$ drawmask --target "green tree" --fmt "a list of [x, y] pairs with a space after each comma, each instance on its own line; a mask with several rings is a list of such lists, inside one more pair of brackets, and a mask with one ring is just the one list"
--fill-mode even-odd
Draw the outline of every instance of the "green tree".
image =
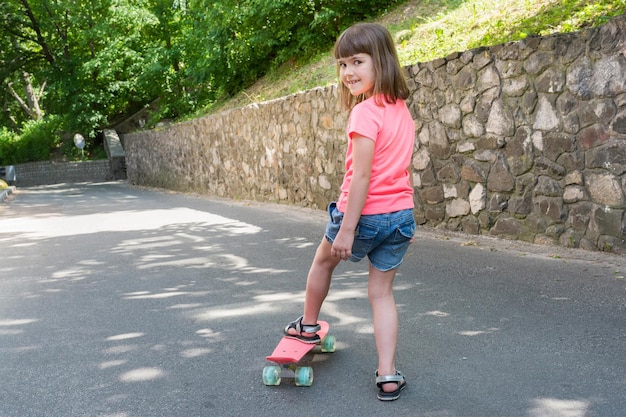
[[[66, 132], [69, 139], [76, 131], [93, 139], [99, 130], [112, 125], [158, 99], [160, 110], [158, 117], [182, 117], [209, 103], [237, 93], [254, 82], [271, 68], [290, 60], [306, 60], [309, 55], [330, 45], [340, 30], [354, 21], [374, 16], [399, 0], [83, 0], [3, 0], [0, 4], [0, 77], [5, 93], [1, 96], [3, 111], [0, 118], [3, 127], [19, 134], [28, 131], [30, 136], [45, 136], [42, 132]], [[58, 141], [51, 141], [49, 146], [57, 146]]]
[[[29, 73], [38, 86], [48, 85], [43, 100], [45, 112], [64, 115], [64, 124], [68, 130], [80, 130], [92, 137], [97, 127], [105, 125], [111, 117], [125, 112], [134, 101], [144, 103], [148, 94], [136, 88], [136, 76], [141, 73], [147, 59], [143, 52], [146, 46], [142, 38], [143, 28], [155, 24], [159, 21], [145, 8], [143, 2], [118, 0], [94, 0], [79, 2], [56, 0], [4, 0], [2, 13], [3, 19], [0, 23], [3, 34], [0, 55], [3, 63], [10, 63], [2, 73], [4, 85], [20, 82], [18, 74]], [[27, 88], [23, 74], [21, 80], [22, 88]], [[12, 108], [16, 106], [7, 105], [5, 96], [5, 107]]]
[[395, 0], [380, 1], [367, 0], [199, 0], [189, 11], [186, 28], [185, 45], [190, 76], [194, 83], [201, 84], [211, 92], [213, 97], [235, 94], [250, 85], [272, 67], [293, 59], [306, 61], [309, 55], [328, 47], [342, 30], [355, 21], [376, 16], [390, 6], [401, 1]]

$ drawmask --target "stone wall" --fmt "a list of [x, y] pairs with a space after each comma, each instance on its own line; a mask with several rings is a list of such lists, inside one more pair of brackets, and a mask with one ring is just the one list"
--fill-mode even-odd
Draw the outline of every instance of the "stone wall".
[[101, 160], [78, 162], [58, 162], [44, 161], [19, 164], [14, 165], [16, 176], [15, 186], [22, 187], [63, 183], [92, 182], [101, 182], [108, 181], [113, 179], [111, 172], [109, 160]]
[[286, 203], [322, 209], [336, 196], [342, 178], [346, 141], [344, 135], [347, 116], [339, 111], [337, 86], [314, 90], [213, 115], [158, 129], [123, 135], [128, 178], [132, 183], [187, 191], [205, 192], [222, 197]]
[[104, 146], [110, 165], [111, 174], [114, 180], [126, 179], [125, 153], [118, 133], [114, 130], [110, 129], [106, 129], [103, 131], [104, 141]]
[[[486, 234], [525, 241], [626, 253], [626, 173], [626, 16], [621, 16], [600, 27], [572, 34], [529, 38], [520, 42], [472, 50], [408, 67], [412, 96], [407, 102], [417, 124], [413, 171], [417, 221], [424, 225], [473, 234]], [[336, 198], [343, 171], [346, 115], [338, 110], [336, 85], [303, 93], [174, 125], [163, 129], [124, 135], [128, 176], [133, 183], [181, 190], [203, 192], [225, 197], [278, 202], [320, 208]]]

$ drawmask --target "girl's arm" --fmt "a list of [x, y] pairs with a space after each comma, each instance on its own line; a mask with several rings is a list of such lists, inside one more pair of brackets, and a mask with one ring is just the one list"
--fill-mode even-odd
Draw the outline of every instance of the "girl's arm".
[[347, 205], [341, 227], [332, 246], [331, 254], [345, 260], [351, 256], [351, 252], [355, 231], [368, 194], [375, 143], [374, 141], [366, 137], [355, 134], [352, 138], [352, 165], [353, 173], [348, 192]]

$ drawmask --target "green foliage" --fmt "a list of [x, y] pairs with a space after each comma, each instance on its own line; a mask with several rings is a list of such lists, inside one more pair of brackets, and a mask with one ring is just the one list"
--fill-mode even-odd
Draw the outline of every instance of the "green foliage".
[[271, 68], [293, 59], [297, 60], [329, 47], [340, 31], [355, 21], [374, 17], [399, 0], [376, 1], [370, 0], [323, 0], [319, 1], [285, 0], [249, 0], [236, 2], [228, 1], [219, 2], [206, 0], [200, 2], [200, 7], [189, 12], [186, 36], [187, 42], [185, 46], [189, 75], [193, 85], [203, 85], [208, 94], [198, 96], [200, 103], [237, 93], [254, 82]]
[[528, 36], [543, 36], [556, 32], [566, 33], [582, 29], [582, 28], [604, 24], [612, 17], [622, 14], [626, 11], [626, 0], [597, 0], [593, 1], [583, 0], [562, 0], [556, 4], [546, 5], [537, 13], [521, 20], [514, 25], [507, 22], [506, 17], [493, 20], [487, 33], [475, 43], [475, 46], [495, 44], [524, 39]]
[[51, 152], [61, 142], [58, 133], [59, 121], [59, 117], [47, 117], [42, 120], [25, 122], [21, 134], [17, 134], [3, 127], [0, 131], [0, 165], [8, 165], [32, 161], [47, 160], [50, 158]]
[[[73, 136], [78, 131], [89, 140], [85, 155], [94, 155], [101, 129], [113, 126], [135, 112], [158, 101], [158, 107], [147, 126], [152, 126], [161, 118], [181, 119], [235, 96], [265, 76], [275, 85], [288, 84], [282, 91], [291, 92], [334, 81], [333, 71], [315, 75], [305, 67], [299, 71], [308, 77], [301, 82], [295, 71], [304, 64], [324, 60], [339, 32], [354, 22], [376, 18], [400, 3], [417, 11], [413, 18], [404, 15], [404, 6], [395, 9], [396, 17], [389, 25], [393, 32], [404, 31], [398, 50], [405, 65], [473, 47], [503, 42], [549, 31], [567, 31], [604, 23], [609, 17], [625, 12], [626, 0], [555, 0], [550, 2], [539, 0], [422, 0], [105, 0], [91, 1], [53, 0], [2, 0], [0, 4], [0, 80], [5, 88], [0, 100], [3, 111], [0, 116], [0, 158], [14, 162], [48, 158], [50, 149], [60, 147], [68, 158], [83, 158], [71, 143], [52, 138]], [[41, 115], [24, 110], [25, 99], [17, 101], [11, 91], [23, 94], [27, 87], [40, 92], [39, 103], [44, 115], [43, 120], [32, 121]], [[274, 98], [277, 90], [254, 97]]]

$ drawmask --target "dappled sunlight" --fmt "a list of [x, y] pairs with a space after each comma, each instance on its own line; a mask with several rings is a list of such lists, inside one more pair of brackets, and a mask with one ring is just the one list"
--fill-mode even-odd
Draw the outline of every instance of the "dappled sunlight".
[[[13, 244], [13, 247], [18, 248], [23, 248], [33, 246], [37, 244], [36, 242], [23, 242], [21, 243], [17, 243]], [[14, 240], [10, 237], [4, 239], [0, 239], [0, 242], [9, 241]], [[22, 258], [20, 257], [16, 257], [17, 259]]]
[[534, 400], [534, 407], [529, 411], [528, 415], [531, 417], [582, 417], [586, 416], [590, 405], [589, 401], [571, 400], [564, 400], [552, 398], [540, 398]]
[[[219, 244], [207, 244], [205, 236], [209, 236], [213, 239], [218, 238], [215, 234], [217, 229], [214, 225], [209, 228], [198, 231], [198, 235], [187, 233], [175, 233], [177, 239], [170, 235], [164, 236], [155, 236], [127, 239], [122, 241], [115, 247], [111, 249], [111, 253], [134, 256], [138, 270], [145, 270], [165, 268], [175, 268], [204, 269], [214, 267], [225, 269], [231, 271], [237, 271], [243, 274], [281, 274], [289, 271], [284, 269], [250, 266], [248, 259], [228, 252], [226, 248]], [[181, 252], [178, 252], [178, 248], [184, 248], [190, 241], [196, 243], [201, 241], [202, 245], [192, 246], [193, 250], [199, 252], [192, 256], [182, 256]], [[247, 284], [239, 285], [253, 285], [257, 281], [247, 281]]]
[[[22, 334], [25, 330], [19, 327], [35, 323], [39, 321], [38, 319], [0, 319], [0, 335], [9, 336]], [[36, 347], [33, 346], [29, 347], [23, 347], [12, 350], [16, 352], [21, 351], [26, 351], [36, 349]]]
[[185, 285], [180, 285], [176, 287], [163, 288], [160, 292], [140, 291], [122, 294], [123, 299], [131, 300], [144, 299], [164, 299], [181, 296], [196, 297], [205, 297], [212, 292], [207, 290], [197, 291], [189, 291], [189, 289], [195, 287], [195, 282]]
[[171, 292], [151, 293], [144, 293], [146, 292], [126, 294], [123, 299], [133, 300], [146, 299], [163, 299], [182, 296], [194, 296], [203, 297], [209, 294], [209, 291], [190, 292], [182, 291], [169, 291]]
[[[148, 237], [136, 239], [130, 239], [120, 242], [120, 244], [113, 250], [119, 253], [120, 249], [123, 251], [133, 250], [138, 248], [142, 250], [157, 249], [169, 247], [175, 245], [182, 244], [183, 240], [175, 239], [171, 236], [158, 236], [156, 237]], [[167, 256], [165, 255], [152, 255], [155, 256]]]
[[244, 287], [251, 286], [258, 284], [258, 281], [237, 281], [239, 282], [235, 282], [235, 285]]
[[20, 354], [34, 352], [32, 351], [37, 351], [41, 350], [42, 347], [37, 345], [28, 345], [26, 346], [21, 346], [13, 348], [6, 348], [0, 349], [1, 352], [7, 353], [11, 352]]
[[486, 334], [490, 334], [494, 332], [501, 330], [497, 328], [489, 328], [491, 329], [483, 330], [477, 330], [459, 331], [458, 334], [464, 336], [476, 336]]
[[0, 327], [16, 326], [20, 326], [28, 324], [30, 324], [40, 321], [37, 319], [0, 319]]
[[101, 370], [112, 368], [126, 364], [128, 362], [125, 360], [112, 360], [110, 361], [106, 361], [99, 364], [98, 367]]
[[259, 302], [281, 302], [279, 301], [293, 302], [293, 300], [304, 300], [304, 290], [296, 293], [290, 292], [274, 292], [257, 295], [253, 296], [253, 300]]
[[8, 329], [0, 328], [0, 335], [15, 335], [23, 333], [25, 331], [22, 329]]
[[57, 280], [62, 280], [69, 279], [75, 281], [83, 280], [91, 273], [88, 269], [81, 267], [73, 267], [53, 272], [50, 279], [42, 280], [39, 282], [53, 282]]
[[191, 358], [203, 356], [207, 355], [214, 351], [211, 350], [213, 349], [205, 348], [191, 348], [193, 349], [188, 349], [184, 350], [181, 352], [181, 356], [185, 358]]
[[145, 257], [139, 260], [146, 262], [144, 265], [139, 265], [137, 269], [146, 269], [164, 267], [188, 267], [205, 268], [210, 267], [216, 264], [208, 258], [201, 257], [189, 258], [174, 259], [166, 261], [163, 260], [159, 261], [150, 261]]
[[238, 272], [239, 272], [243, 274], [280, 274], [290, 272], [290, 270], [284, 269], [269, 268], [257, 267], [241, 267]]
[[288, 247], [296, 248], [301, 249], [312, 247], [318, 243], [311, 242], [304, 238], [282, 238], [280, 239], [276, 239], [273, 241], [280, 243], [284, 243]]
[[103, 353], [107, 355], [115, 355], [127, 353], [131, 352], [136, 351], [140, 348], [138, 345], [117, 345], [119, 346], [114, 346], [103, 350]]
[[166, 374], [162, 369], [150, 367], [145, 368], [140, 368], [129, 371], [122, 374], [119, 378], [122, 382], [142, 382], [155, 380], [161, 378], [163, 378]]
[[168, 309], [178, 309], [180, 310], [197, 308], [202, 306], [202, 304], [200, 303], [186, 303], [184, 304], [179, 304], [173, 305], [168, 307]]
[[354, 332], [360, 334], [374, 334], [374, 328], [373, 323], [369, 322], [365, 323], [363, 323], [354, 327]]
[[203, 211], [183, 207], [179, 208], [112, 212], [52, 217], [47, 214], [45, 218], [29, 217], [14, 218], [6, 220], [0, 219], [0, 229], [5, 233], [22, 233], [21, 238], [42, 239], [107, 232], [122, 232], [159, 229], [177, 224], [197, 223], [203, 226], [213, 226], [222, 233], [231, 236], [258, 233], [262, 229], [252, 225]]
[[246, 304], [232, 305], [225, 305], [224, 308], [212, 308], [194, 314], [194, 318], [199, 321], [210, 321], [228, 318], [233, 318], [245, 316], [256, 316], [263, 314], [275, 313], [282, 310], [282, 306], [275, 303], [264, 303], [258, 304], [244, 303]]
[[[192, 202], [193, 209], [151, 210], [164, 207], [165, 202], [149, 200], [144, 210], [117, 212], [122, 225], [107, 225], [107, 215], [88, 215], [88, 210], [106, 212], [115, 206], [79, 207], [76, 220], [68, 222], [70, 207], [60, 207], [61, 214], [50, 219], [56, 226], [47, 227], [34, 221], [12, 240], [33, 243], [35, 247], [21, 249], [7, 243], [14, 261], [29, 266], [3, 281], [17, 284], [0, 297], [5, 308], [0, 316], [0, 354], [7, 357], [6, 384], [17, 393], [16, 382], [25, 366], [32, 364], [30, 380], [47, 377], [50, 389], [70, 387], [58, 397], [82, 404], [91, 401], [98, 416], [134, 416], [139, 414], [198, 415], [223, 415], [226, 409], [216, 398], [220, 396], [246, 397], [269, 410], [272, 404], [292, 403], [332, 391], [351, 381], [366, 386], [364, 395], [370, 396], [373, 383], [371, 361], [377, 359], [372, 316], [368, 298], [368, 262], [340, 262], [319, 318], [331, 324], [331, 333], [337, 337], [338, 354], [307, 356], [306, 361], [314, 362], [319, 382], [307, 391], [295, 389], [264, 389], [260, 376], [266, 358], [280, 338], [285, 324], [302, 313], [307, 271], [319, 240], [318, 230], [272, 217], [264, 218], [218, 206], [225, 218], [198, 211], [214, 203]], [[563, 360], [567, 353], [549, 333], [542, 333], [551, 350], [536, 349], [535, 341], [511, 330], [505, 319], [514, 320], [519, 316], [499, 309], [493, 316], [476, 313], [474, 300], [460, 295], [461, 306], [447, 296], [442, 286], [421, 264], [415, 269], [401, 269], [394, 286], [400, 318], [401, 341], [398, 351], [401, 368], [414, 381], [397, 412], [464, 416], [450, 398], [471, 403], [477, 390], [492, 389], [501, 401], [488, 410], [512, 409], [526, 417], [588, 417], [604, 399], [597, 391], [569, 390], [566, 367], [555, 375], [534, 372], [546, 362]], [[619, 382], [610, 371], [590, 369], [597, 361], [582, 365], [577, 374], [594, 382], [602, 378]], [[549, 305], [569, 305], [569, 292], [543, 291]], [[510, 351], [502, 341], [509, 337], [524, 337], [519, 350]], [[508, 404], [509, 387], [496, 378], [506, 378], [521, 385]], [[71, 236], [70, 229], [89, 221], [93, 224]], [[248, 409], [233, 409], [231, 415], [248, 415]], [[537, 355], [530, 364], [524, 363], [523, 354]], [[191, 412], [191, 404], [199, 404], [203, 412]], [[364, 407], [353, 414], [368, 415]], [[345, 414], [347, 408], [339, 408], [335, 415]], [[414, 400], [423, 407], [412, 409]], [[592, 405], [581, 396], [595, 399]], [[237, 378], [219, 378], [231, 374]], [[250, 223], [236, 222], [237, 217]]]
[[358, 298], [362, 298], [367, 299], [368, 297], [367, 289], [365, 286], [361, 288], [348, 289], [344, 290], [336, 289], [330, 292], [326, 299], [328, 301], [337, 301], [345, 299]]
[[[335, 303], [327, 300], [324, 304], [323, 309], [324, 314], [334, 318], [336, 321], [335, 326], [354, 326], [359, 323], [370, 322], [369, 318], [358, 317], [353, 315], [348, 314]], [[367, 332], [369, 333], [369, 329]]]
[[449, 313], [444, 312], [436, 310], [432, 311], [431, 311], [421, 314], [424, 316], [445, 317], [449, 317]]
[[[326, 317], [333, 317], [333, 326], [354, 326], [357, 333], [373, 333], [373, 329], [369, 323], [370, 319], [356, 316], [347, 313], [337, 302], [348, 299], [368, 299], [366, 284], [361, 283], [361, 288], [350, 288], [346, 289], [332, 288], [324, 303], [322, 313]], [[298, 292], [274, 292], [255, 295], [253, 298], [257, 306], [263, 306], [264, 311], [267, 312], [285, 309], [280, 305], [293, 304], [300, 307], [304, 301], [305, 291]], [[244, 308], [237, 311], [241, 316], [250, 312], [255, 313], [254, 306], [248, 309]]]
[[211, 329], [201, 329], [197, 331], [195, 333], [201, 337], [209, 339], [213, 339], [213, 341], [223, 341], [224, 339], [221, 334], [221, 332], [216, 332]]
[[142, 337], [144, 336], [144, 333], [140, 333], [138, 332], [136, 333], [129, 333], [117, 335], [106, 338], [107, 341], [115, 341], [131, 339]]

